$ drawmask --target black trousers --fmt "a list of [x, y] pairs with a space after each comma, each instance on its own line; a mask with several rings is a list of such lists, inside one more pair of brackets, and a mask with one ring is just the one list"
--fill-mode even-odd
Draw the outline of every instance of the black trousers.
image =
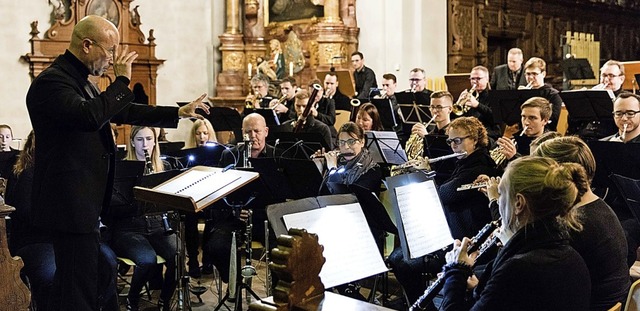
[[54, 278], [53, 288], [51, 294], [49, 310], [55, 311], [62, 310], [99, 310], [98, 298], [99, 246], [99, 233], [97, 227], [95, 232], [85, 234], [56, 232], [53, 235], [53, 245], [55, 254], [56, 270]]

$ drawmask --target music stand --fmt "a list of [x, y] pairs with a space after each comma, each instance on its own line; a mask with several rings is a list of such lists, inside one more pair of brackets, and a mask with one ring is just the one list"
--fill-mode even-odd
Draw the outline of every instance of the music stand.
[[514, 136], [514, 138], [516, 142], [516, 148], [517, 152], [524, 156], [530, 155], [530, 146], [531, 142], [536, 138], [532, 137], [529, 137], [525, 135], [519, 136], [521, 135]]
[[172, 152], [166, 152], [166, 155], [173, 157], [180, 161], [183, 167], [206, 166], [213, 167], [217, 166], [221, 158], [222, 153], [227, 147], [221, 144], [215, 143], [208, 143], [205, 146], [179, 150]]
[[276, 202], [282, 202], [295, 197], [294, 192], [291, 187], [289, 181], [280, 164], [279, 158], [252, 158], [251, 163], [254, 171], [260, 174], [260, 178], [263, 182], [263, 187], [269, 191]]
[[613, 183], [614, 183], [620, 194], [624, 199], [625, 203], [633, 215], [636, 221], [640, 223], [640, 180], [634, 179], [617, 174], [611, 174], [610, 177]]
[[[124, 208], [128, 209], [133, 208], [135, 201], [133, 191], [134, 186], [139, 185], [139, 184], [144, 172], [145, 161], [140, 161], [118, 160], [115, 163], [115, 169], [112, 195], [110, 204], [107, 210], [102, 212], [105, 215], [118, 214], [118, 212], [112, 212], [111, 209], [119, 209]], [[105, 222], [106, 226], [111, 224]], [[108, 216], [105, 220], [109, 218]]]
[[595, 76], [590, 64], [586, 58], [575, 58], [571, 57], [573, 58], [568, 58], [561, 61], [561, 65], [565, 78], [569, 80], [578, 80], [595, 79]]
[[382, 125], [385, 130], [392, 130], [403, 120], [399, 120], [400, 116], [397, 113], [393, 108], [393, 105], [390, 99], [378, 99], [372, 98], [371, 103], [375, 106], [378, 111], [380, 119]]
[[587, 143], [593, 154], [596, 162], [596, 171], [592, 183], [592, 187], [600, 187], [604, 188], [613, 186], [609, 177], [612, 173], [618, 174], [635, 179], [640, 179], [640, 166], [636, 164], [640, 162], [640, 144], [603, 141], [588, 141]]
[[405, 91], [403, 92], [395, 93], [396, 99], [399, 104], [402, 114], [404, 123], [421, 123], [429, 121], [431, 118], [428, 108], [430, 103], [430, 99], [426, 93], [420, 92], [413, 93]]
[[532, 97], [541, 96], [543, 90], [537, 89], [532, 89], [530, 90], [492, 90], [489, 95], [489, 104], [492, 110], [495, 122], [496, 123], [509, 125], [520, 124], [521, 116], [520, 106], [527, 100]]
[[256, 113], [264, 117], [267, 126], [276, 126], [280, 125], [280, 121], [275, 110], [266, 108], [261, 108], [257, 109], [253, 108], [245, 108], [244, 110], [244, 114], [247, 115], [251, 113]]
[[333, 148], [329, 146], [320, 133], [315, 132], [307, 133], [280, 132], [275, 131], [269, 133], [267, 139], [270, 144], [274, 144], [277, 140], [280, 149], [284, 150], [282, 154], [283, 157], [303, 159], [309, 159], [312, 154], [323, 148], [326, 150], [332, 150]]
[[405, 163], [407, 160], [407, 156], [401, 145], [396, 133], [389, 131], [367, 131], [365, 134], [365, 146], [369, 151], [374, 160], [378, 163], [390, 164], [397, 165]]
[[581, 121], [612, 120], [613, 102], [612, 103], [613, 93], [609, 90], [571, 90], [567, 91], [562, 91], [560, 95], [565, 105], [568, 112], [572, 119]]
[[171, 141], [160, 141], [159, 144], [160, 149], [162, 153], [173, 152], [180, 150], [185, 146], [185, 142], [183, 141], [169, 142]]

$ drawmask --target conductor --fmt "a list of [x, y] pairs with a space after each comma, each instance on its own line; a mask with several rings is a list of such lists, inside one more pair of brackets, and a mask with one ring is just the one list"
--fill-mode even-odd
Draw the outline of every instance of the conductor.
[[[114, 176], [116, 146], [111, 133], [110, 122], [162, 127], [176, 127], [179, 117], [204, 118], [194, 112], [198, 107], [208, 114], [208, 105], [201, 102], [206, 94], [181, 108], [140, 105], [132, 103], [134, 96], [129, 87], [132, 65], [138, 54], [129, 50], [127, 45], [119, 46], [120, 40], [118, 29], [106, 19], [96, 16], [86, 16], [75, 25], [68, 49], [61, 55], [33, 81], [26, 98], [27, 108], [38, 142], [35, 151], [36, 162], [34, 169], [33, 192], [33, 220], [35, 225], [51, 232], [57, 269], [55, 273], [50, 310], [98, 310], [98, 290], [99, 218], [103, 206], [109, 206]], [[89, 75], [101, 76], [112, 66], [116, 78], [102, 93], [87, 79]]]

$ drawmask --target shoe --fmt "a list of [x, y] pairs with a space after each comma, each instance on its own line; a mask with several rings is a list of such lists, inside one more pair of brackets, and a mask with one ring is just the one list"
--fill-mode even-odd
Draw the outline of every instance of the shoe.
[[129, 311], [139, 311], [139, 309], [138, 302], [134, 302], [128, 298], [126, 300], [126, 310]]
[[159, 299], [157, 305], [159, 311], [170, 311], [171, 307], [169, 302], [165, 303], [166, 302], [162, 299]]
[[213, 274], [214, 268], [212, 264], [204, 264], [201, 269], [201, 273], [204, 275], [209, 275]]

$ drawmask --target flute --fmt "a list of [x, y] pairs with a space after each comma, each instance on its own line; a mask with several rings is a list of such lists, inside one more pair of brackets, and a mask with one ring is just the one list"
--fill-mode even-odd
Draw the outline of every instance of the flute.
[[480, 182], [478, 183], [463, 184], [455, 190], [459, 191], [462, 191], [476, 189], [481, 188], [488, 187], [489, 183], [487, 182]]
[[[480, 249], [479, 255], [476, 258], [476, 260], [494, 245], [496, 244], [498, 238], [490, 239], [491, 235], [500, 225], [502, 219], [498, 219], [487, 224], [471, 239], [469, 248], [466, 253], [470, 254]], [[409, 311], [418, 310], [425, 310], [428, 302], [432, 301], [437, 294], [444, 286], [444, 273], [426, 289], [421, 297], [410, 307]], [[490, 245], [484, 245], [488, 241], [492, 241]], [[493, 237], [496, 237], [495, 233]]]
[[439, 157], [431, 159], [428, 159], [428, 163], [434, 163], [452, 158], [457, 157], [459, 157], [467, 155], [467, 151], [459, 153], [454, 153], [452, 154]]

